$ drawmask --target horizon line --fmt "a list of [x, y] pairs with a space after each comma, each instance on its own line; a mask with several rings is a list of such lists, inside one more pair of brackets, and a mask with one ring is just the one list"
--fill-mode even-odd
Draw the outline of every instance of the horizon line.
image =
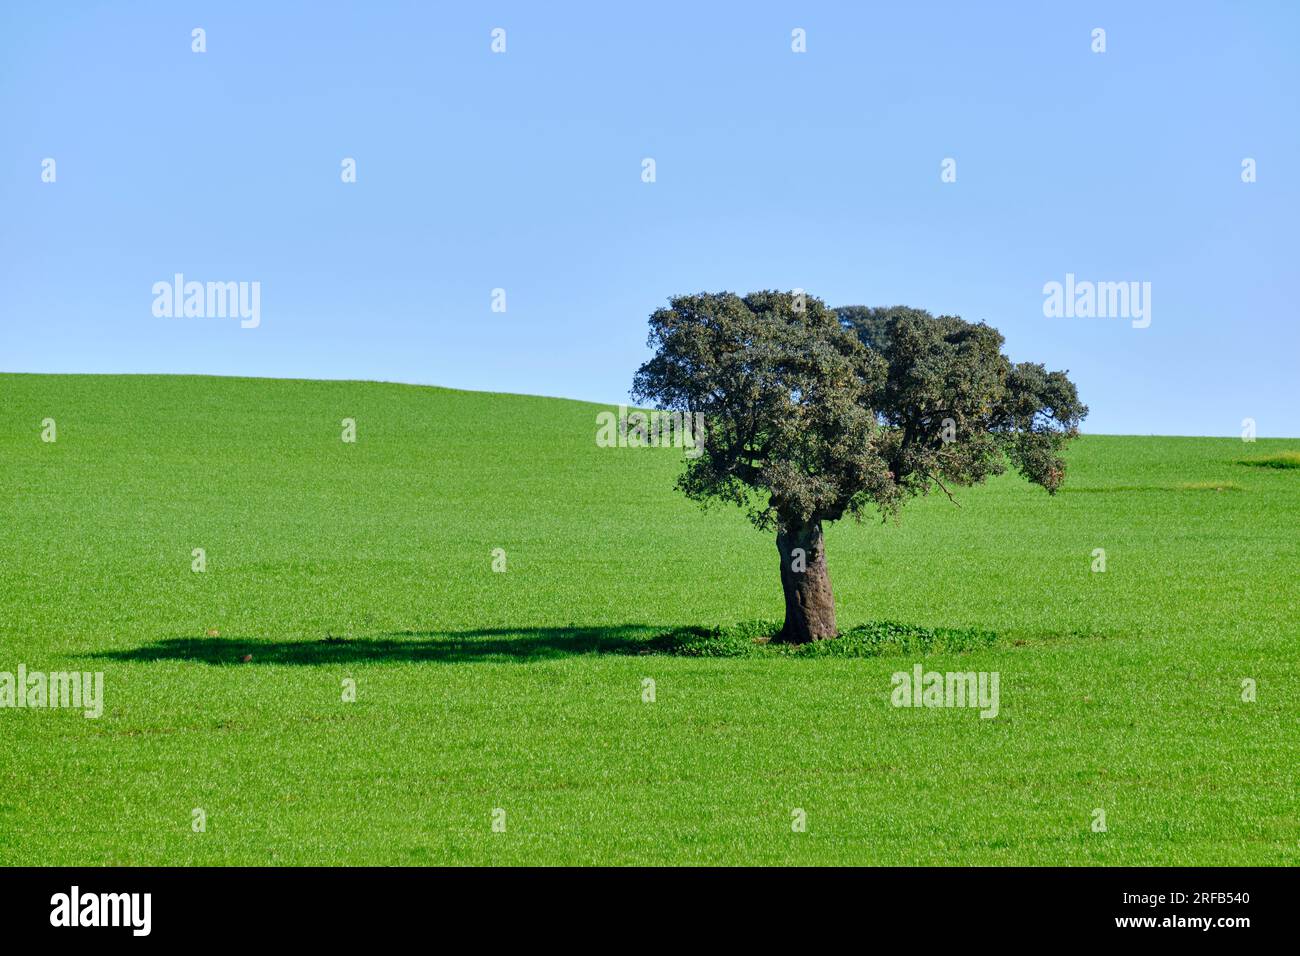
[[[285, 376], [242, 374], [176, 372], [41, 372], [0, 370], [0, 376], [53, 376], [90, 378], [123, 377], [246, 379], [260, 381], [309, 382], [323, 382], [386, 385], [397, 385], [414, 388], [429, 388], [480, 395], [501, 395], [525, 398], [535, 398], [605, 407], [625, 406], [629, 408], [642, 409], [629, 401], [603, 402], [564, 396], [482, 389], [460, 388], [425, 382], [411, 382], [383, 379]], [[1241, 440], [1239, 435], [1202, 434], [1124, 433], [1091, 432], [1080, 429], [1080, 436], [1109, 437], [1212, 438]], [[1282, 441], [1300, 440], [1300, 436], [1257, 436], [1255, 440]]]

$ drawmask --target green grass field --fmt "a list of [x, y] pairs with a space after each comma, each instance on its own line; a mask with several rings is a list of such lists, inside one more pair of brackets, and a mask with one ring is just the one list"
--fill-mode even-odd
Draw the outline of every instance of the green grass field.
[[[1066, 490], [1054, 498], [1010, 475], [959, 493], [960, 510], [940, 495], [909, 504], [899, 523], [836, 524], [827, 540], [841, 628], [881, 621], [994, 632], [988, 646], [889, 647], [877, 656], [799, 656], [757, 646], [741, 657], [685, 657], [658, 635], [781, 616], [776, 546], [733, 509], [702, 512], [673, 489], [680, 451], [596, 448], [593, 404], [388, 384], [192, 377], [0, 375], [0, 669], [104, 671], [105, 711], [96, 721], [76, 711], [0, 709], [0, 864], [1296, 864], [1300, 851], [1300, 470], [1289, 466], [1300, 441], [1088, 436], [1072, 446]], [[927, 669], [999, 672], [1000, 716], [986, 721], [971, 710], [892, 708], [890, 675], [921, 661]], [[357, 443], [341, 441], [341, 419], [356, 419]], [[191, 571], [192, 549], [206, 549], [207, 572]], [[1106, 573], [1091, 571], [1093, 548], [1106, 549]], [[40, 440], [44, 418], [56, 420], [57, 442]], [[1242, 701], [1242, 679], [1257, 681], [1257, 701]], [[642, 702], [643, 678], [656, 681], [656, 702]], [[506, 832], [492, 831], [493, 808], [505, 809]], [[495, 548], [505, 549], [508, 571], [491, 570]], [[794, 809], [806, 812], [807, 832], [792, 832]], [[206, 833], [191, 829], [193, 809], [206, 812]], [[342, 701], [343, 680], [356, 681], [357, 701]], [[1096, 808], [1105, 810], [1106, 833], [1091, 830]]]

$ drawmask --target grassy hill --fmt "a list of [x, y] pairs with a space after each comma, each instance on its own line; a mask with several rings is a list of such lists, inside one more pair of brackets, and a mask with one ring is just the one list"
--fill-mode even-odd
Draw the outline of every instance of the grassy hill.
[[[968, 652], [885, 649], [881, 656], [808, 658], [771, 653], [718, 659], [664, 652], [663, 632], [780, 617], [776, 546], [733, 509], [702, 512], [673, 489], [680, 451], [595, 447], [597, 405], [389, 384], [192, 377], [0, 375], [0, 669], [104, 671], [105, 714], [95, 721], [71, 710], [0, 710], [0, 864], [471, 863], [1296, 864], [1300, 846], [1300, 469], [1242, 464], [1300, 448], [1300, 441], [1087, 436], [1072, 449], [1066, 490], [1054, 498], [1010, 475], [959, 494], [960, 510], [940, 495], [911, 503], [898, 524], [835, 525], [827, 538], [842, 628], [878, 621], [994, 632], [993, 645]], [[1000, 716], [984, 721], [973, 710], [892, 708], [890, 675], [922, 661], [927, 669], [1000, 673]], [[357, 442], [341, 441], [343, 418], [356, 419]], [[1094, 548], [1106, 549], [1106, 573], [1091, 572]], [[55, 419], [57, 442], [41, 441], [43, 419]], [[1242, 701], [1242, 679], [1257, 681], [1257, 701]], [[506, 832], [492, 832], [493, 808], [505, 809]], [[806, 812], [807, 832], [791, 832], [793, 810]], [[1090, 829], [1096, 808], [1105, 809], [1107, 833]], [[643, 679], [655, 680], [656, 702], [642, 702]], [[206, 551], [206, 572], [192, 571], [194, 548]], [[491, 570], [496, 548], [506, 551], [506, 573]], [[194, 809], [206, 812], [206, 833], [191, 829]], [[356, 681], [356, 702], [341, 700], [344, 680]]]

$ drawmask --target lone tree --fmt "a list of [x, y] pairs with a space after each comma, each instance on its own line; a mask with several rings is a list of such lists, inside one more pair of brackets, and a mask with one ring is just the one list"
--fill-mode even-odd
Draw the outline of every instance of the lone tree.
[[1064, 479], [1063, 449], [1087, 412], [1067, 374], [1032, 363], [1013, 364], [1001, 353], [1004, 337], [990, 326], [904, 307], [831, 309], [812, 296], [766, 291], [743, 296], [727, 293], [679, 296], [651, 316], [649, 344], [657, 353], [636, 372], [633, 399], [664, 409], [704, 414], [703, 453], [688, 462], [677, 486], [693, 500], [730, 502], [742, 506], [758, 529], [775, 530], [786, 611], [779, 640], [797, 644], [837, 635], [834, 605], [823, 540], [823, 524], [850, 515], [859, 520], [872, 504], [888, 519], [910, 496], [976, 483], [1004, 471], [1008, 458], [1026, 478], [1054, 494]]

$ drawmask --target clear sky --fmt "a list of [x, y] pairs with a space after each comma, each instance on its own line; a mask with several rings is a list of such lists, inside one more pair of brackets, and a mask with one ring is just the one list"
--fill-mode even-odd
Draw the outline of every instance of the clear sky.
[[[675, 292], [804, 288], [832, 305], [900, 303], [989, 322], [1005, 333], [1010, 357], [1069, 369], [1091, 411], [1086, 432], [1237, 435], [1250, 416], [1263, 436], [1300, 436], [1297, 225], [1300, 212], [1300, 4], [1290, 2], [1064, 3], [376, 3], [5, 3], [0, 6], [0, 371], [158, 372], [387, 380], [622, 402], [645, 351], [646, 317]], [[180, 272], [190, 281], [260, 281], [260, 326], [244, 330], [236, 319], [155, 317], [153, 285]], [[1151, 282], [1150, 327], [1119, 319], [1045, 317], [1043, 285], [1071, 274], [1088, 281]], [[341, 181], [343, 158], [356, 159], [357, 182]], [[193, 28], [206, 30], [206, 53], [191, 52]], [[494, 27], [506, 30], [506, 53], [491, 52]], [[1242, 182], [1242, 159], [1255, 159], [1257, 182]], [[506, 312], [492, 312], [492, 289], [506, 289]], [[806, 30], [806, 53], [791, 51], [793, 29]], [[944, 159], [956, 160], [956, 182], [940, 181]], [[42, 182], [43, 159], [55, 159], [55, 182]], [[1092, 52], [1096, 27], [1106, 30], [1106, 52]], [[644, 158], [655, 159], [655, 182], [642, 182]]]

